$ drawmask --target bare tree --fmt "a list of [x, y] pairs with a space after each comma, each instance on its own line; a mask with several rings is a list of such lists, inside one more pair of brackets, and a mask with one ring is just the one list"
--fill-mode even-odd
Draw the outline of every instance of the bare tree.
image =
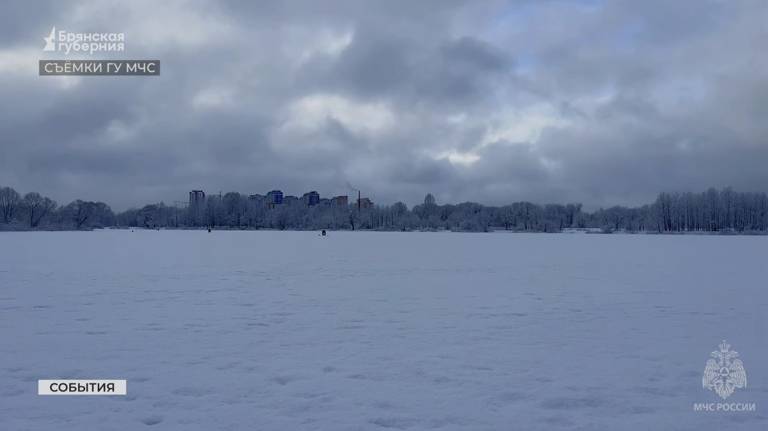
[[2, 216], [2, 222], [7, 224], [11, 222], [19, 208], [21, 197], [15, 190], [9, 187], [0, 188], [0, 216]]
[[94, 212], [95, 208], [95, 204], [92, 202], [88, 202], [80, 200], [76, 200], [76, 201], [69, 205], [73, 205], [73, 220], [77, 230], [81, 229], [84, 224], [91, 218]]
[[21, 202], [21, 206], [26, 213], [30, 228], [37, 228], [42, 219], [56, 208], [56, 202], [35, 192], [31, 192], [26, 194]]

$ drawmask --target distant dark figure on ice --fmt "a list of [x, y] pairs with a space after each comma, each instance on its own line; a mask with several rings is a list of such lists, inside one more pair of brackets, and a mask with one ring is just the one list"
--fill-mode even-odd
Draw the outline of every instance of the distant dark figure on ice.
[[326, 236], [326, 230], [323, 229], [321, 232], [322, 237], [323, 236]]

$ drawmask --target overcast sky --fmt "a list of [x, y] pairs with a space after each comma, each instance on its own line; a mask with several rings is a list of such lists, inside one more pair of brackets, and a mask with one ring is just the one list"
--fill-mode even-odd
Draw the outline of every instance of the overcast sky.
[[[276, 187], [296, 196], [313, 189], [325, 196], [350, 193], [349, 183], [379, 203], [417, 203], [430, 191], [440, 203], [470, 200], [493, 205], [528, 199], [537, 202], [582, 202], [588, 207], [649, 202], [660, 191], [696, 191], [729, 185], [740, 191], [768, 191], [768, 1], [645, 0], [611, 1], [455, 1], [451, 0], [321, 1], [79, 1], [3, 2], [0, 6], [0, 184], [23, 192], [38, 191], [64, 204], [73, 199], [102, 200], [119, 210], [152, 202], [186, 200], [189, 189], [262, 194]], [[47, 58], [94, 58], [43, 52], [44, 39], [53, 27], [72, 32], [125, 32], [126, 51], [110, 58], [162, 60], [160, 77], [38, 77], [37, 60]]]

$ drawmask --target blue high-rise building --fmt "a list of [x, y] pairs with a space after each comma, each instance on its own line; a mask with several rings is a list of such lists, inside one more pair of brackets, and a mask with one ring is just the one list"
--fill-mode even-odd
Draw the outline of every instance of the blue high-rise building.
[[313, 206], [319, 204], [320, 200], [320, 196], [318, 192], [314, 191], [310, 191], [310, 192], [304, 194], [302, 198], [302, 199], [307, 206]]
[[279, 205], [283, 203], [283, 192], [279, 190], [273, 190], [268, 193], [267, 194], [267, 202], [272, 205]]

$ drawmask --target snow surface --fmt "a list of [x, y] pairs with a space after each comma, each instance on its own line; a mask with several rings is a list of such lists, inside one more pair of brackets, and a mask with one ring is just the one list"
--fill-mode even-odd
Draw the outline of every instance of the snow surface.
[[[768, 241], [767, 237], [333, 232], [322, 238], [316, 232], [114, 231], [2, 233], [0, 240], [0, 430], [388, 430], [636, 430], [765, 429], [768, 425]], [[756, 413], [693, 412], [693, 402], [718, 402], [717, 395], [700, 387], [705, 362], [724, 338], [740, 353], [748, 375], [748, 387], [737, 391], [728, 401], [756, 403]], [[128, 396], [53, 397], [36, 395], [38, 378], [128, 379]]]

